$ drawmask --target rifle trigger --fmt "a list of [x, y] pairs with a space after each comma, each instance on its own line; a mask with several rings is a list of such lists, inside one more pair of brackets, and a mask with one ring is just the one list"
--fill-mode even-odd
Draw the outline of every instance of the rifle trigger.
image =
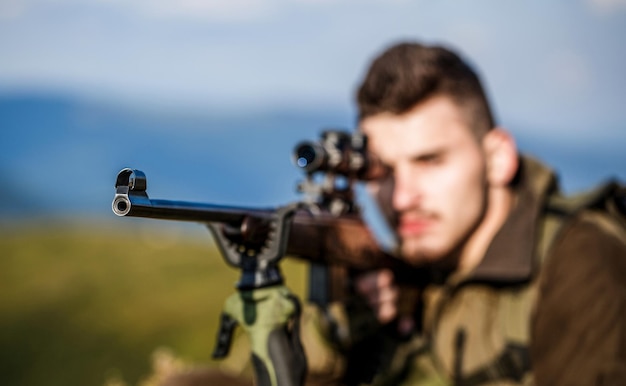
[[220, 359], [226, 357], [229, 352], [231, 347], [233, 334], [234, 330], [237, 325], [237, 320], [233, 318], [224, 311], [221, 315], [220, 324], [215, 348], [211, 357], [215, 359]]

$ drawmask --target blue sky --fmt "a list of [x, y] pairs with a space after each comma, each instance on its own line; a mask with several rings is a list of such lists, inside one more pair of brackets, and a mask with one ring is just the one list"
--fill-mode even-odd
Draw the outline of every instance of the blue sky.
[[212, 106], [235, 109], [273, 104], [325, 105], [352, 109], [352, 93], [370, 58], [388, 44], [403, 38], [440, 42], [460, 49], [483, 74], [499, 117], [542, 130], [571, 130], [582, 136], [596, 134], [599, 127], [610, 131], [625, 123], [626, 77], [622, 74], [626, 64], [626, 0], [488, 1], [278, 0], [1, 0], [0, 5], [0, 87], [4, 89], [64, 89], [125, 102], [175, 108], [184, 107], [201, 109]]
[[[523, 140], [522, 147], [533, 148], [568, 173], [586, 174], [589, 178], [578, 180], [581, 185], [614, 173], [626, 179], [626, 74], [626, 0], [537, 0], [515, 1], [493, 0], [454, 1], [448, 0], [177, 0], [0, 0], [0, 94], [62, 92], [150, 112], [170, 111], [179, 114], [223, 114], [238, 118], [269, 109], [321, 111], [325, 109], [353, 114], [353, 93], [370, 59], [391, 43], [408, 38], [439, 43], [458, 49], [480, 71], [500, 122]], [[592, 167], [587, 170], [575, 165], [566, 170], [573, 154], [595, 159]], [[560, 157], [556, 144], [569, 152], [568, 157]], [[198, 130], [195, 125], [183, 125], [175, 130]], [[47, 163], [30, 160], [37, 165]], [[172, 137], [181, 135], [173, 130]]]

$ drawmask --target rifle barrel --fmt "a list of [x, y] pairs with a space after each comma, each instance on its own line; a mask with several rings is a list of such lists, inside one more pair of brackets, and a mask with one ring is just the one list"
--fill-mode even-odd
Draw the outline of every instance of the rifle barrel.
[[200, 203], [172, 200], [150, 199], [147, 194], [147, 180], [144, 173], [135, 169], [125, 168], [118, 173], [115, 187], [116, 194], [112, 203], [112, 210], [118, 216], [141, 217], [182, 221], [201, 222], [205, 223], [212, 222], [218, 222], [230, 225], [240, 225], [245, 218], [250, 216], [263, 220], [269, 220], [274, 212], [269, 209], [264, 209], [217, 205], [218, 204]]
[[[313, 214], [304, 208], [296, 211], [289, 233], [286, 254], [314, 262], [340, 264], [359, 269], [368, 269], [392, 265], [398, 261], [381, 250], [372, 234], [359, 216], [343, 216], [337, 217], [327, 214]], [[262, 239], [268, 225], [275, 217], [276, 209], [267, 209], [231, 206], [183, 201], [150, 199], [146, 192], [147, 181], [144, 173], [138, 170], [124, 169], [118, 174], [116, 185], [117, 191], [112, 204], [113, 211], [117, 216], [139, 217], [205, 223], [221, 223], [231, 226], [231, 231], [240, 232], [243, 239], [255, 241]]]
[[170, 220], [197, 222], [218, 222], [233, 225], [239, 225], [246, 217], [251, 216], [261, 219], [269, 219], [273, 211], [261, 209], [219, 205], [215, 204], [170, 200], [154, 199], [150, 199], [146, 196], [142, 197], [138, 195], [117, 195], [113, 203], [113, 211], [117, 216], [141, 217]]

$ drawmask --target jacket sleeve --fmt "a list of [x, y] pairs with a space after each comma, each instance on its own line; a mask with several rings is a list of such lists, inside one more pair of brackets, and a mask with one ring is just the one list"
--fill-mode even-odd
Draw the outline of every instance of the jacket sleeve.
[[306, 304], [303, 310], [301, 322], [301, 339], [307, 359], [307, 374], [305, 386], [336, 386], [341, 385], [346, 366], [346, 360], [341, 342], [336, 339], [336, 330], [345, 326], [343, 322], [344, 317], [343, 308], [339, 304], [324, 308], [311, 304]]
[[333, 302], [323, 308], [309, 303], [303, 310], [301, 326], [301, 339], [307, 359], [308, 367], [306, 386], [335, 386], [348, 384], [352, 385], [370, 383], [384, 364], [387, 357], [391, 354], [389, 350], [393, 347], [394, 335], [389, 333], [392, 327], [381, 326], [371, 310], [361, 298], [353, 297], [341, 302]]
[[539, 296], [532, 322], [531, 353], [536, 385], [623, 385], [626, 379], [626, 245], [617, 228], [604, 227], [597, 215], [583, 215], [566, 228], [543, 267], [539, 284]]

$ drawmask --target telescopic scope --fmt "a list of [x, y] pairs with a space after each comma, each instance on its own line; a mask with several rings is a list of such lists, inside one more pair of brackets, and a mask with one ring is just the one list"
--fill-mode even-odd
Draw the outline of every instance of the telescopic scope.
[[363, 133], [357, 132], [351, 133], [341, 130], [327, 130], [322, 133], [318, 142], [312, 141], [305, 141], [300, 143], [294, 148], [293, 161], [298, 168], [302, 169], [309, 175], [318, 172], [325, 172], [350, 178], [354, 178], [362, 180], [369, 180], [381, 177], [385, 169], [378, 159], [367, 150], [367, 138]]

